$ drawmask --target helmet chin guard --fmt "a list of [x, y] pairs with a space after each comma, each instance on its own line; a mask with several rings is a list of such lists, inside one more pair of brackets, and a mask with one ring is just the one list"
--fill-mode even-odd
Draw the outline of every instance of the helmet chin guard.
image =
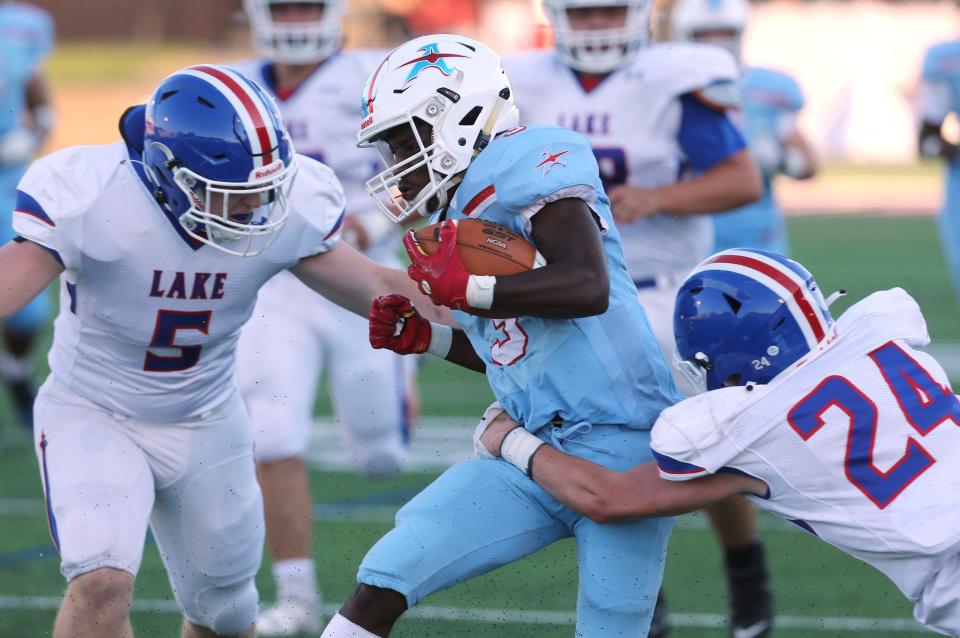
[[[358, 135], [358, 147], [376, 147], [387, 168], [366, 183], [380, 210], [397, 223], [416, 214], [428, 215], [446, 206], [451, 192], [475, 157], [497, 133], [516, 127], [519, 119], [508, 80], [500, 64], [499, 56], [480, 42], [462, 36], [441, 34], [417, 38], [397, 48], [384, 59], [368, 80], [363, 92], [361, 129]], [[416, 193], [401, 193], [401, 180], [420, 171], [426, 172], [426, 184]], [[389, 141], [398, 134], [414, 140], [413, 152], [398, 156]]]

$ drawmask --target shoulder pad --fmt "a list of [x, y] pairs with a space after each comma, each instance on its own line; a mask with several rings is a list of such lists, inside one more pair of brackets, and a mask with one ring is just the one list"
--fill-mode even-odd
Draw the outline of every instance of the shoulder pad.
[[628, 69], [634, 74], [642, 75], [644, 82], [652, 85], [654, 90], [676, 96], [700, 90], [721, 82], [737, 82], [740, 74], [738, 65], [732, 54], [720, 47], [698, 43], [676, 42], [666, 42], [653, 45], [641, 51]]
[[739, 109], [742, 102], [740, 89], [735, 82], [727, 81], [719, 81], [700, 90], [692, 92], [693, 96], [708, 106], [717, 110], [722, 111], [730, 109]]
[[800, 110], [804, 105], [804, 97], [801, 88], [794, 78], [785, 72], [768, 68], [754, 67], [745, 70], [741, 83], [744, 100], [762, 103], [768, 103], [792, 111]]
[[510, 210], [520, 213], [535, 208], [551, 195], [568, 188], [577, 187], [576, 194], [592, 204], [599, 186], [599, 169], [589, 141], [581, 135], [565, 128], [549, 126], [538, 126], [518, 129], [515, 134], [508, 133], [496, 139], [499, 155], [492, 177], [498, 203]]
[[302, 237], [297, 257], [301, 258], [328, 251], [338, 242], [346, 205], [344, 193], [340, 182], [331, 169], [325, 165], [309, 157], [297, 154], [298, 172], [290, 194], [290, 215], [300, 221]]
[[922, 69], [922, 78], [929, 81], [945, 81], [960, 74], [960, 40], [938, 43], [927, 50]]

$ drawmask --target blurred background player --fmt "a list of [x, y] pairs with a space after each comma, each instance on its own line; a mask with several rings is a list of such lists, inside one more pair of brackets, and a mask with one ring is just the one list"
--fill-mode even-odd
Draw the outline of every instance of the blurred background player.
[[[739, 72], [734, 58], [721, 48], [693, 43], [650, 44], [650, 0], [544, 0], [544, 8], [554, 32], [555, 52], [536, 52], [505, 58], [504, 65], [513, 82], [522, 124], [554, 124], [568, 127], [585, 135], [591, 142], [622, 238], [627, 266], [638, 289], [638, 295], [665, 357], [670, 361], [674, 348], [672, 317], [676, 291], [691, 269], [712, 251], [713, 242], [712, 221], [706, 214], [724, 211], [755, 201], [761, 194], [761, 181], [744, 139], [728, 114], [739, 105], [737, 83]], [[731, 598], [731, 630], [753, 628], [755, 638], [766, 634], [772, 615], [762, 548], [757, 542], [755, 515], [747, 502], [743, 501], [722, 505], [711, 519], [726, 551]], [[668, 627], [662, 602], [651, 628], [651, 636], [666, 636]], [[674, 377], [682, 394], [692, 391], [674, 370]], [[749, 580], [737, 576], [744, 565], [753, 565]]]
[[[16, 187], [30, 160], [41, 146], [54, 125], [54, 112], [50, 103], [49, 89], [43, 71], [43, 65], [53, 46], [54, 31], [52, 21], [46, 12], [30, 5], [13, 2], [2, 2], [0, 8], [0, 129], [0, 243], [5, 243], [14, 237], [11, 221], [16, 199]], [[31, 351], [37, 335], [45, 326], [50, 313], [49, 294], [41, 293], [22, 310], [4, 321], [2, 330], [4, 350], [0, 358], [0, 374], [8, 386], [18, 415], [23, 425], [32, 429], [35, 391], [32, 378]]]
[[943, 159], [946, 166], [946, 192], [943, 206], [938, 217], [942, 244], [953, 281], [956, 297], [960, 303], [960, 162], [957, 151], [957, 144], [946, 139], [942, 132], [943, 123], [949, 113], [960, 114], [960, 39], [934, 45], [927, 52], [923, 61], [920, 112], [919, 151], [923, 157]]
[[[354, 465], [366, 475], [381, 476], [398, 471], [410, 431], [413, 362], [387, 351], [370, 348], [366, 321], [312, 292], [292, 275], [283, 271], [261, 289], [254, 315], [242, 332], [238, 353], [239, 382], [252, 417], [259, 478], [264, 495], [268, 542], [279, 601], [257, 618], [258, 634], [266, 636], [288, 636], [321, 629], [320, 598], [311, 551], [313, 527], [312, 504], [304, 458], [307, 452], [318, 384], [324, 368], [341, 436]], [[356, 120], [363, 83], [385, 52], [341, 51], [344, 0], [245, 0], [244, 7], [252, 28], [253, 42], [265, 58], [232, 65], [272, 92], [297, 151], [331, 166], [343, 185], [348, 206], [342, 229], [344, 239], [380, 263], [398, 266], [399, 230], [375, 208], [363, 185], [379, 169], [376, 152], [356, 148]]]
[[[773, 179], [780, 173], [799, 180], [813, 178], [817, 169], [816, 158], [810, 145], [797, 128], [796, 119], [805, 102], [801, 89], [792, 76], [778, 70], [741, 64], [740, 88], [741, 98], [740, 112], [732, 115], [748, 141], [749, 148], [761, 172], [764, 190], [761, 200], [725, 214], [713, 216], [716, 251], [737, 247], [749, 247], [769, 250], [782, 254], [788, 254], [788, 241], [785, 222], [773, 195]], [[727, 49], [740, 61], [742, 36], [748, 20], [750, 8], [746, 0], [678, 0], [671, 12], [670, 27], [673, 40], [714, 44]]]

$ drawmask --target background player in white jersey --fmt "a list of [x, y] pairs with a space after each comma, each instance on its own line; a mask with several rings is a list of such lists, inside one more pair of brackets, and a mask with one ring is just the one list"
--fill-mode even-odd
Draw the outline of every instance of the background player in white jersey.
[[[267, 537], [278, 594], [278, 604], [260, 614], [256, 622], [260, 635], [292, 635], [321, 629], [320, 599], [311, 552], [313, 521], [309, 482], [304, 464], [321, 370], [325, 371], [344, 446], [358, 468], [368, 475], [386, 475], [399, 469], [409, 431], [408, 362], [394, 353], [370, 348], [366, 321], [309, 290], [289, 272], [281, 272], [261, 289], [253, 316], [242, 332], [238, 348], [238, 380], [254, 425], [255, 456], [265, 507]], [[370, 150], [355, 147], [357, 100], [366, 79], [384, 52], [340, 50], [344, 3], [340, 0], [247, 0], [245, 6], [255, 44], [265, 58], [231, 65], [272, 92], [297, 151], [331, 166], [343, 185], [347, 204], [342, 237], [380, 263], [398, 267], [399, 231], [376, 209], [362, 184], [378, 170], [378, 156]]]
[[345, 202], [333, 171], [312, 159], [296, 155], [273, 102], [254, 82], [226, 67], [202, 65], [178, 71], [159, 84], [148, 104], [129, 108], [121, 118], [122, 143], [68, 148], [34, 162], [20, 183], [14, 225], [19, 238], [0, 249], [0, 317], [14, 313], [59, 275], [62, 299], [49, 358], [51, 374], [39, 393], [35, 410], [35, 435], [50, 528], [68, 585], [53, 636], [128, 637], [133, 635], [127, 616], [149, 522], [184, 617], [183, 636], [250, 636], [257, 607], [256, 574], [262, 553], [263, 511], [252, 459], [252, 427], [235, 382], [234, 352], [241, 327], [251, 315], [258, 289], [280, 270], [289, 269], [312, 288], [358, 312], [367, 312], [372, 296], [399, 289], [417, 293], [404, 273], [379, 266], [339, 240]]
[[[591, 142], [622, 238], [627, 265], [654, 333], [669, 362], [673, 351], [672, 311], [676, 290], [688, 272], [712, 251], [713, 239], [712, 221], [703, 214], [724, 211], [756, 200], [762, 193], [760, 178], [743, 138], [727, 114], [738, 105], [737, 64], [729, 53], [717, 47], [691, 43], [649, 44], [649, 0], [544, 0], [544, 8], [554, 30], [556, 52], [533, 52], [505, 59], [504, 67], [515, 81], [516, 98], [523, 124], [560, 124], [584, 134]], [[766, 579], [753, 511], [743, 499], [733, 499], [708, 511], [726, 555], [731, 585], [733, 626], [755, 626], [767, 612], [755, 602], [762, 600]], [[673, 373], [681, 394], [689, 394], [683, 377]], [[666, 635], [659, 618], [654, 626], [654, 635]]]
[[[781, 71], [757, 66], [742, 67], [739, 82], [741, 97], [741, 110], [732, 115], [746, 136], [752, 156], [756, 160], [763, 179], [763, 195], [758, 201], [727, 213], [713, 216], [715, 236], [714, 249], [718, 251], [736, 247], [753, 247], [788, 254], [788, 241], [785, 222], [774, 197], [772, 180], [781, 174], [800, 180], [812, 178], [817, 170], [816, 158], [810, 145], [797, 128], [796, 119], [804, 104], [802, 89], [791, 76]], [[742, 36], [749, 17], [750, 8], [747, 0], [679, 0], [672, 8], [670, 26], [673, 40], [713, 44], [727, 49], [740, 61]]]
[[[39, 8], [17, 2], [1, 2], [0, 8], [0, 131], [0, 244], [13, 238], [11, 219], [16, 199], [16, 187], [34, 153], [39, 149], [54, 125], [54, 114], [42, 65], [53, 47], [53, 24], [49, 15]], [[33, 345], [37, 334], [47, 324], [50, 311], [49, 294], [41, 293], [23, 309], [3, 322], [4, 351], [0, 356], [0, 375], [6, 381], [22, 424], [31, 428], [34, 393], [31, 358]]]
[[956, 142], [946, 140], [942, 133], [942, 126], [949, 113], [960, 114], [960, 39], [935, 44], [927, 52], [923, 61], [921, 91], [919, 145], [920, 154], [925, 157], [942, 159], [945, 163], [946, 177], [944, 205], [938, 218], [942, 243], [952, 278], [957, 299], [960, 303], [960, 156]]
[[798, 263], [765, 251], [743, 249], [720, 252], [699, 265], [679, 290], [676, 314], [677, 349], [691, 372], [709, 391], [664, 410], [654, 427], [652, 445], [656, 460], [619, 474], [549, 448], [510, 422], [498, 422], [480, 437], [483, 444], [524, 468], [532, 467], [532, 477], [561, 501], [601, 522], [636, 516], [659, 516], [691, 511], [732, 494], [745, 493], [756, 504], [882, 571], [914, 603], [914, 617], [931, 630], [960, 637], [960, 404], [941, 365], [920, 349], [930, 342], [920, 308], [902, 288], [874, 293], [850, 308], [834, 323], [812, 276]]

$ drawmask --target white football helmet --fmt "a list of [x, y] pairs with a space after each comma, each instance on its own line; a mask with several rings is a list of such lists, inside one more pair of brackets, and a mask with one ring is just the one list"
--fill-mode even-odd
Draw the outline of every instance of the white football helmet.
[[[251, 32], [255, 46], [262, 55], [272, 61], [289, 64], [310, 64], [324, 60], [340, 48], [342, 37], [342, 22], [344, 10], [344, 0], [244, 0], [244, 8], [251, 25]], [[322, 14], [318, 20], [304, 21], [287, 21], [274, 19], [270, 6], [285, 4], [302, 5], [316, 5], [323, 8]]]
[[[459, 183], [461, 175], [494, 135], [518, 125], [519, 115], [513, 100], [512, 91], [498, 55], [486, 45], [465, 36], [441, 34], [418, 37], [396, 48], [383, 60], [369, 78], [363, 91], [361, 108], [363, 118], [358, 136], [358, 147], [377, 147], [387, 169], [367, 182], [367, 189], [382, 211], [393, 221], [399, 222], [417, 213], [426, 216], [447, 206], [449, 191]], [[386, 142], [387, 134], [398, 127], [406, 127], [405, 133], [412, 132], [420, 151], [398, 160]], [[400, 187], [401, 179], [425, 167], [430, 180], [419, 192], [402, 197]], [[431, 126], [432, 139], [423, 139], [415, 124], [418, 120]]]
[[[672, 39], [682, 41], [703, 41], [720, 46], [728, 50], [739, 59], [740, 55], [742, 35], [748, 22], [750, 10], [747, 0], [678, 0], [671, 12], [671, 31]], [[708, 38], [707, 34], [716, 34]]]
[[[653, 0], [543, 0], [544, 10], [553, 28], [556, 51], [566, 65], [586, 73], [606, 74], [625, 64], [650, 40], [649, 14]], [[574, 29], [569, 22], [568, 10], [588, 7], [626, 7], [625, 23], [617, 28], [599, 29]]]

